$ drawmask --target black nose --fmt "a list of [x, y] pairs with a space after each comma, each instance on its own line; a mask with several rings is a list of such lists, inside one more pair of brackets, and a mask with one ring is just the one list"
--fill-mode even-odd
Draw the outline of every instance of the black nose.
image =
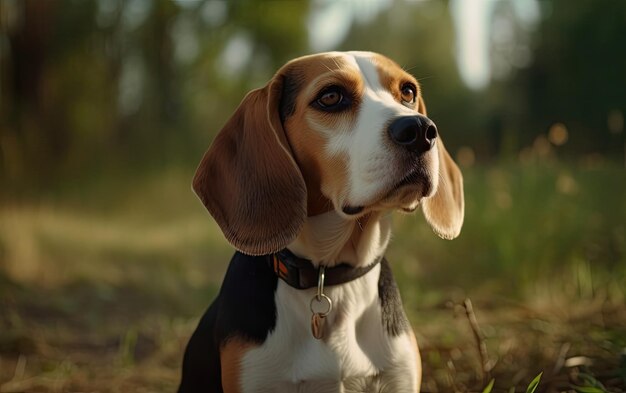
[[410, 150], [418, 153], [422, 153], [431, 149], [434, 144], [437, 137], [437, 129], [434, 123], [427, 117], [419, 115], [413, 116], [405, 116], [397, 118], [389, 125], [388, 130], [390, 136], [393, 142]]

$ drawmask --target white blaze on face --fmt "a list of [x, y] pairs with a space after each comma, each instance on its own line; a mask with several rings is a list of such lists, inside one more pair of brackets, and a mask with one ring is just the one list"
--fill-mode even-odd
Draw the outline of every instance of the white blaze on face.
[[347, 205], [352, 206], [364, 206], [376, 202], [375, 198], [380, 198], [392, 181], [396, 180], [394, 174], [394, 153], [388, 144], [387, 127], [393, 118], [403, 115], [414, 115], [415, 111], [406, 107], [395, 100], [391, 93], [383, 87], [380, 81], [377, 66], [372, 55], [367, 52], [348, 52], [349, 61], [358, 69], [363, 79], [364, 87], [355, 128], [349, 132], [334, 133], [327, 147], [331, 155], [344, 154], [348, 157], [348, 184], [343, 195], [338, 196], [339, 200], [334, 201], [339, 207]]

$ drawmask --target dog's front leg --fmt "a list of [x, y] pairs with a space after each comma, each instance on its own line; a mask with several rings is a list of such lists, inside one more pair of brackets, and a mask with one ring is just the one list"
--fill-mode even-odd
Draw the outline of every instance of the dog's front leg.
[[415, 336], [411, 328], [407, 332], [398, 338], [402, 343], [401, 348], [405, 348], [406, 352], [402, 352], [395, 361], [394, 367], [381, 373], [381, 384], [380, 393], [392, 393], [396, 392], [419, 393], [420, 390], [422, 371], [421, 359]]

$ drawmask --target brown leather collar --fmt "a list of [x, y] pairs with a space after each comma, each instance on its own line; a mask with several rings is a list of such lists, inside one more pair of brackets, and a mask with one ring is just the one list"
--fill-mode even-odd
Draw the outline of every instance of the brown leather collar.
[[[318, 281], [319, 269], [314, 266], [310, 260], [298, 257], [286, 248], [274, 254], [270, 255], [269, 261], [270, 267], [276, 275], [293, 288], [300, 289], [307, 289], [317, 287]], [[382, 257], [379, 257], [371, 264], [365, 267], [354, 267], [348, 264], [344, 263], [331, 267], [325, 268], [325, 286], [331, 286], [343, 284], [349, 282], [365, 275], [381, 261]]]

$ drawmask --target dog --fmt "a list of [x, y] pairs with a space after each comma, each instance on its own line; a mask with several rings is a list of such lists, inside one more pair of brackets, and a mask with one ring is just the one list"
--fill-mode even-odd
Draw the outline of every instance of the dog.
[[384, 252], [390, 240], [390, 213], [395, 210], [414, 212], [420, 205], [427, 221], [438, 236], [449, 240], [459, 235], [464, 215], [463, 179], [460, 171], [446, 150], [434, 122], [428, 117], [418, 81], [389, 58], [370, 52], [331, 52], [295, 58], [280, 69], [265, 87], [249, 92], [204, 154], [193, 180], [193, 188], [236, 251], [231, 261], [218, 296], [201, 319], [186, 348], [179, 392], [215, 392], [238, 393], [265, 392], [420, 392], [421, 364], [415, 336], [404, 312], [399, 293]]

